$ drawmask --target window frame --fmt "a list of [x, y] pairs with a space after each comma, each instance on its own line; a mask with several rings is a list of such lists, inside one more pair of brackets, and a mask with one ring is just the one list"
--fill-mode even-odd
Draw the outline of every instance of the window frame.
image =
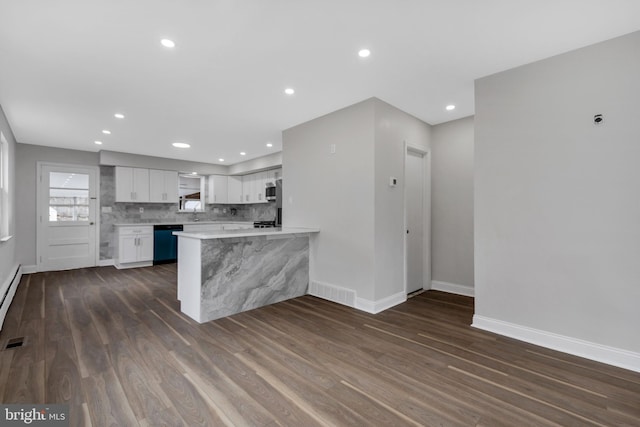
[[10, 198], [10, 193], [9, 166], [8, 162], [9, 154], [9, 145], [4, 133], [0, 131], [0, 243], [8, 240], [12, 237], [10, 234], [10, 209], [11, 205]]

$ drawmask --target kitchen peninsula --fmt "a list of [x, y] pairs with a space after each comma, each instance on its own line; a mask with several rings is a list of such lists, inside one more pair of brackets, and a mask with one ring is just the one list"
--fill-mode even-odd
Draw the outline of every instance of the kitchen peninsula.
[[178, 285], [177, 290], [182, 312], [201, 323], [307, 294], [309, 279], [309, 234], [318, 233], [320, 229], [300, 228], [271, 228], [201, 232], [174, 232], [178, 239]]

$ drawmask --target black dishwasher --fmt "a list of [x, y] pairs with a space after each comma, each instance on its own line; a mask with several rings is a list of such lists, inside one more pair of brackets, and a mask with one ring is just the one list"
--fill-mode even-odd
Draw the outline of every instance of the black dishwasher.
[[183, 231], [183, 225], [179, 224], [163, 224], [163, 225], [154, 225], [154, 254], [153, 265], [176, 262], [177, 260], [177, 236], [172, 235], [174, 231]]

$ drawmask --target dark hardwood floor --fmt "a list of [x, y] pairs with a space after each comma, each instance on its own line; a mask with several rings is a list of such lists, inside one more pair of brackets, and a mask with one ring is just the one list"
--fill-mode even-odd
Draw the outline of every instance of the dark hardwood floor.
[[24, 346], [0, 351], [0, 398], [3, 403], [69, 403], [72, 425], [85, 426], [285, 426], [346, 425], [371, 426], [640, 426], [640, 374], [548, 350], [470, 328], [474, 299], [433, 291], [425, 292], [394, 308], [374, 316], [319, 299], [307, 296], [200, 325], [181, 314], [175, 297], [176, 277], [175, 264], [120, 271], [110, 267], [24, 275], [0, 335], [3, 350], [9, 338], [25, 337]]

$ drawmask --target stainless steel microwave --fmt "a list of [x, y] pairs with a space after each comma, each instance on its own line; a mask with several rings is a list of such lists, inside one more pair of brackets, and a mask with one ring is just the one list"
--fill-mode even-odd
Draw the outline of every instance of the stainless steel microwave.
[[272, 184], [267, 184], [265, 190], [265, 197], [267, 201], [276, 201], [276, 186]]

